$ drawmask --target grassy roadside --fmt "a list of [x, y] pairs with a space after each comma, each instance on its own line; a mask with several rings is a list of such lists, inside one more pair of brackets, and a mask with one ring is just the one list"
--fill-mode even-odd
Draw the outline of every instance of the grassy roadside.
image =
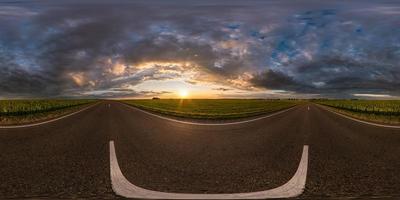
[[313, 102], [327, 106], [331, 108], [340, 113], [359, 119], [372, 122], [395, 125], [400, 125], [400, 100], [318, 100]]
[[96, 102], [96, 100], [0, 100], [0, 125], [12, 125], [27, 124], [37, 122], [44, 121], [62, 116], [76, 111], [83, 108], [89, 104]]
[[302, 101], [294, 100], [273, 100], [251, 99], [178, 99], [160, 99], [158, 100], [124, 100], [121, 102], [146, 110], [179, 117], [198, 119], [213, 119], [217, 120], [228, 119], [234, 119], [255, 116], [273, 112], [291, 107], [302, 103]]

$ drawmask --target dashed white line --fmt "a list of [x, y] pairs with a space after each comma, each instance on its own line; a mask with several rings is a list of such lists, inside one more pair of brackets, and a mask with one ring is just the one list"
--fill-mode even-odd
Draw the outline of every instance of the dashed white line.
[[263, 119], [271, 117], [288, 111], [293, 109], [297, 107], [298, 106], [294, 106], [290, 108], [277, 112], [273, 113], [269, 115], [252, 119], [248, 120], [234, 122], [214, 123], [202, 123], [183, 121], [174, 119], [166, 117], [151, 113], [141, 109], [122, 103], [123, 105], [135, 110], [142, 112], [155, 117], [170, 121], [178, 123], [191, 125], [206, 126], [216, 126], [233, 125], [247, 123], [252, 122]]
[[308, 145], [304, 145], [301, 159], [297, 170], [293, 177], [285, 184], [279, 187], [272, 189], [263, 191], [244, 193], [209, 194], [174, 193], [162, 192], [149, 190], [136, 186], [127, 180], [122, 173], [117, 160], [115, 149], [114, 142], [110, 140], [109, 144], [110, 152], [110, 173], [113, 191], [118, 195], [128, 198], [153, 199], [257, 199], [280, 198], [286, 198], [295, 197], [301, 195], [304, 190], [306, 182], [308, 163]]
[[75, 112], [62, 116], [61, 117], [46, 121], [38, 123], [28, 124], [24, 125], [20, 125], [4, 126], [0, 126], [0, 129], [7, 129], [22, 128], [31, 127], [45, 124], [60, 120], [76, 114], [88, 109], [98, 104], [99, 103], [97, 103], [83, 109], [81, 109]]

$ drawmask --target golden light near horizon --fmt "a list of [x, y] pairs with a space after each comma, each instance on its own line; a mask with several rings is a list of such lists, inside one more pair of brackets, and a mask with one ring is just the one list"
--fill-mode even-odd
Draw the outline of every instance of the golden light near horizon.
[[188, 90], [186, 89], [181, 89], [179, 92], [180, 99], [181, 98], [187, 98], [189, 94]]

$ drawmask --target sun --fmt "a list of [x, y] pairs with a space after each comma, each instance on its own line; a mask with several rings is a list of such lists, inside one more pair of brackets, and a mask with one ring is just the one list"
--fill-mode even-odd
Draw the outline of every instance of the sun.
[[188, 90], [186, 89], [181, 89], [179, 92], [179, 96], [182, 98], [187, 98], [189, 94]]

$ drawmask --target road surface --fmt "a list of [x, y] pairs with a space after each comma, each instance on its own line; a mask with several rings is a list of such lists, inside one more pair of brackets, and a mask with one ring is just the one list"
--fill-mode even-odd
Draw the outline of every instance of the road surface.
[[119, 198], [112, 189], [110, 174], [110, 140], [114, 143], [120, 169], [128, 181], [135, 185], [149, 190], [180, 193], [241, 193], [268, 190], [284, 185], [295, 174], [302, 156], [304, 144], [309, 146], [307, 178], [304, 191], [298, 198], [310, 199], [356, 197], [400, 198], [400, 129], [378, 127], [351, 120], [335, 114], [313, 104], [306, 104], [273, 116], [245, 123], [216, 126], [193, 125], [163, 119], [131, 108], [118, 102], [106, 101], [68, 117], [53, 122], [31, 127], [8, 129], [0, 129], [0, 199], [9, 198]]

